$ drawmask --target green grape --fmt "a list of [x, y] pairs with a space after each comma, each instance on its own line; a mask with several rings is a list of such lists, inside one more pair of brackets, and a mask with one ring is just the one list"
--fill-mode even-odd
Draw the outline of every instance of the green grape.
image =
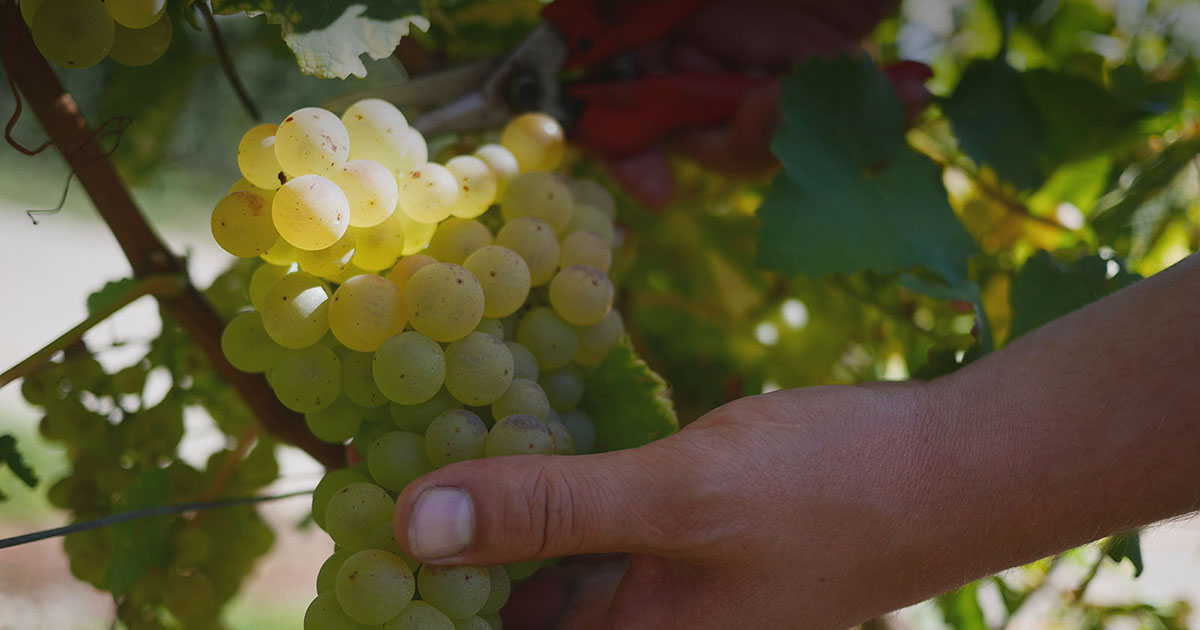
[[599, 236], [592, 232], [581, 230], [569, 233], [561, 242], [559, 264], [560, 268], [565, 268], [577, 264], [587, 265], [598, 269], [606, 274], [612, 266], [612, 251], [609, 245]]
[[412, 602], [396, 617], [383, 626], [383, 630], [454, 630], [454, 623], [440, 611], [426, 602], [418, 600]]
[[323, 441], [331, 443], [341, 444], [353, 437], [359, 430], [363, 421], [364, 409], [356, 405], [344, 397], [340, 397], [332, 404], [321, 411], [305, 414], [306, 425], [315, 437]]
[[273, 124], [259, 124], [247, 131], [239, 142], [237, 156], [238, 166], [244, 178], [256, 187], [273, 190], [281, 186], [280, 174], [282, 170], [275, 156], [275, 136], [278, 126]]
[[349, 225], [356, 227], [369, 227], [379, 224], [393, 213], [398, 202], [398, 185], [395, 175], [379, 162], [362, 159], [348, 161], [331, 179], [345, 192], [350, 208]]
[[490, 457], [514, 455], [541, 454], [551, 454], [553, 450], [552, 437], [545, 422], [536, 416], [525, 414], [514, 414], [501, 418], [489, 431], [485, 444], [485, 456]]
[[396, 555], [375, 549], [365, 549], [348, 557], [338, 570], [335, 589], [338, 603], [348, 616], [363, 624], [378, 625], [386, 622], [398, 615], [411, 602], [415, 587], [412, 572], [404, 561]]
[[573, 359], [577, 363], [587, 366], [599, 366], [624, 336], [624, 326], [617, 309], [612, 309], [599, 323], [578, 329], [578, 335], [579, 339], [578, 348]]
[[402, 430], [424, 435], [434, 418], [445, 411], [462, 408], [462, 404], [451, 395], [447, 389], [443, 388], [431, 398], [425, 402], [413, 405], [404, 405], [393, 403], [390, 407], [391, 416], [395, 425]]
[[350, 148], [350, 140], [346, 127], [338, 117], [321, 108], [309, 107], [295, 111], [280, 124], [276, 133], [275, 151], [279, 164], [289, 176], [301, 176], [309, 174], [329, 176], [338, 171], [347, 161]]
[[295, 259], [300, 268], [313, 275], [324, 278], [331, 278], [343, 273], [349, 267], [356, 248], [355, 239], [355, 233], [348, 230], [342, 237], [332, 245], [326, 248], [318, 250], [307, 250], [299, 249], [295, 250]]
[[502, 630], [502, 619], [499, 613], [492, 613], [494, 614], [480, 615], [480, 618], [487, 622], [490, 626], [490, 630]]
[[272, 247], [279, 235], [272, 220], [272, 213], [265, 198], [255, 193], [244, 191], [230, 194], [219, 201], [211, 215], [211, 231], [216, 242], [228, 253], [243, 258], [250, 258], [264, 254]]
[[538, 378], [539, 372], [537, 360], [529, 349], [515, 341], [506, 341], [505, 344], [509, 349], [514, 361], [514, 378], [534, 380]]
[[508, 600], [511, 593], [511, 581], [503, 566], [496, 565], [487, 567], [490, 580], [490, 588], [488, 597], [484, 604], [477, 614], [483, 616], [497, 614]]
[[577, 350], [579, 342], [576, 330], [551, 309], [546, 307], [537, 307], [525, 314], [518, 323], [516, 338], [518, 342], [527, 347], [534, 355], [541, 370], [555, 370], [569, 363]]
[[495, 245], [480, 248], [467, 258], [463, 266], [478, 279], [484, 294], [484, 316], [498, 318], [507, 316], [515, 312], [526, 302], [531, 286], [531, 278], [529, 268], [523, 258], [516, 252], [506, 247]]
[[476, 327], [475, 332], [481, 332], [490, 335], [503, 342], [504, 336], [504, 328], [503, 323], [496, 319], [484, 317]]
[[519, 217], [532, 217], [542, 220], [553, 228], [559, 234], [565, 233], [572, 220], [573, 212], [573, 202], [568, 189], [553, 174], [545, 172], [523, 172], [509, 182], [500, 201], [501, 214], [508, 223]]
[[537, 559], [523, 562], [505, 565], [504, 568], [510, 579], [514, 583], [522, 581], [532, 576], [543, 566], [545, 560]]
[[371, 630], [368, 626], [358, 623], [345, 614], [338, 603], [335, 591], [331, 589], [319, 594], [310, 604], [305, 613], [303, 625], [303, 630]]
[[586, 179], [574, 179], [568, 185], [575, 205], [588, 205], [600, 210], [612, 220], [616, 218], [616, 206], [612, 195], [606, 188], [594, 180]]
[[399, 260], [386, 276], [395, 285], [403, 295], [412, 276], [419, 270], [424, 267], [437, 262], [434, 258], [424, 255], [415, 254], [411, 255], [407, 255]]
[[552, 420], [547, 422], [547, 426], [550, 432], [553, 441], [552, 448], [553, 455], [570, 455], [574, 453], [574, 442], [569, 430], [559, 421]]
[[330, 292], [321, 280], [305, 272], [294, 272], [286, 275], [273, 284], [264, 295], [261, 313], [264, 326], [271, 338], [286, 348], [298, 349], [311, 346], [321, 340], [329, 330], [328, 311]]
[[367, 544], [367, 548], [385, 551], [401, 557], [409, 567], [414, 572], [421, 566], [420, 563], [407, 556], [399, 547], [395, 539], [395, 530], [392, 523], [386, 523], [377, 527], [368, 538]]
[[298, 250], [283, 238], [279, 237], [269, 250], [260, 256], [268, 264], [283, 266], [289, 266], [295, 263], [295, 253]]
[[325, 515], [329, 500], [341, 489], [353, 483], [365, 483], [369, 481], [361, 472], [351, 468], [341, 468], [328, 471], [317, 485], [312, 496], [312, 514], [314, 522], [324, 529]]
[[289, 180], [278, 189], [271, 206], [271, 213], [275, 227], [283, 238], [298, 249], [311, 250], [320, 250], [334, 245], [347, 231], [350, 212], [347, 197], [333, 181], [316, 174], [304, 174]]
[[581, 370], [575, 366], [569, 365], [559, 369], [543, 373], [538, 380], [552, 408], [558, 412], [563, 413], [575, 408], [581, 400], [584, 392], [584, 376]]
[[241, 372], [258, 373], [264, 372], [280, 362], [287, 354], [287, 350], [271, 339], [264, 326], [261, 315], [253, 310], [240, 314], [228, 323], [222, 334], [221, 339], [222, 352], [228, 361]]
[[538, 383], [528, 379], [514, 379], [508, 389], [496, 400], [491, 405], [491, 410], [494, 418], [502, 418], [514, 414], [526, 414], [535, 416], [545, 421], [551, 408], [546, 394]]
[[423, 565], [417, 575], [417, 586], [422, 599], [453, 620], [467, 619], [475, 615], [487, 601], [490, 590], [490, 576], [486, 567], [474, 566], [445, 566]]
[[341, 119], [345, 126], [350, 140], [350, 160], [366, 159], [378, 162], [394, 173], [400, 170], [409, 151], [409, 126], [403, 113], [392, 104], [381, 99], [373, 98], [359, 101], [350, 106], [343, 114]]
[[326, 530], [337, 545], [349, 551], [354, 552], [364, 549], [370, 535], [378, 525], [391, 522], [395, 503], [384, 489], [374, 484], [359, 482], [355, 482], [344, 486], [331, 496], [327, 503], [324, 521]]
[[586, 454], [593, 450], [596, 440], [596, 430], [589, 416], [580, 409], [574, 409], [561, 415], [561, 422], [571, 436], [575, 454]]
[[265, 198], [269, 204], [273, 202], [276, 189], [267, 189], [256, 186], [243, 177], [240, 178], [228, 189], [226, 194], [231, 194], [235, 192], [253, 192]]
[[404, 172], [399, 179], [399, 189], [400, 209], [413, 220], [425, 223], [437, 223], [449, 217], [458, 200], [458, 184], [453, 174], [442, 165], [434, 163], [426, 163]]
[[395, 212], [375, 226], [367, 228], [349, 228], [356, 238], [356, 251], [351, 263], [363, 269], [374, 273], [392, 266], [403, 251], [407, 236], [407, 229], [402, 213]]
[[496, 199], [497, 189], [497, 177], [487, 163], [478, 157], [465, 155], [461, 155], [450, 159], [444, 166], [454, 175], [459, 186], [459, 194], [457, 202], [452, 211], [453, 216], [468, 219], [482, 215]]
[[453, 463], [482, 457], [487, 433], [486, 424], [475, 414], [466, 410], [459, 409], [446, 411], [434, 418], [426, 432], [424, 446], [428, 459], [434, 467], [441, 467]]
[[316, 587], [318, 594], [334, 588], [338, 570], [351, 553], [343, 549], [336, 549], [323, 563], [318, 572], [316, 583]]
[[449, 345], [445, 350], [446, 371], [445, 386], [455, 398], [468, 405], [481, 406], [490, 404], [503, 395], [512, 381], [514, 368], [511, 352], [503, 342], [491, 335], [479, 332], [473, 332]]
[[195, 571], [184, 573], [172, 571], [167, 576], [165, 582], [162, 586], [163, 603], [170, 612], [187, 626], [211, 624], [217, 602], [216, 594], [212, 580], [206, 573]]
[[519, 174], [520, 168], [513, 153], [503, 146], [498, 144], [486, 144], [475, 150], [474, 155], [486, 163], [496, 178], [496, 199], [501, 196], [512, 178]]
[[148, 27], [139, 29], [128, 28], [118, 23], [115, 26], [113, 43], [108, 56], [121, 65], [133, 67], [146, 66], [158, 60], [168, 49], [173, 37], [173, 21], [168, 17], [164, 16]]
[[572, 265], [561, 270], [552, 281], [549, 288], [549, 299], [554, 311], [566, 321], [576, 326], [590, 326], [601, 322], [611, 309], [614, 296], [614, 287], [606, 275], [598, 269], [585, 265]]
[[595, 234], [604, 240], [607, 245], [612, 247], [616, 241], [616, 233], [612, 218], [599, 209], [585, 204], [575, 206], [571, 221], [566, 231], [567, 234], [583, 231]]
[[335, 353], [325, 346], [315, 345], [308, 348], [290, 352], [267, 372], [268, 380], [280, 401], [288, 408], [300, 413], [312, 413], [324, 409], [336, 400], [340, 392], [341, 368], [340, 361]]
[[409, 321], [414, 329], [436, 341], [448, 342], [463, 338], [477, 326], [484, 313], [484, 294], [479, 282], [472, 273], [459, 265], [438, 262], [421, 268], [410, 278], [404, 294], [404, 302]]
[[429, 242], [426, 254], [440, 261], [461, 265], [474, 252], [491, 244], [494, 239], [489, 229], [479, 221], [475, 219], [451, 218], [441, 223]]
[[445, 358], [441, 346], [428, 337], [418, 332], [408, 331], [385, 340], [374, 354], [372, 369], [374, 379], [381, 392], [391, 401], [406, 405], [414, 405], [427, 401], [441, 389], [445, 378]]
[[369, 408], [381, 407], [389, 402], [375, 383], [372, 370], [373, 354], [364, 352], [350, 352], [341, 358], [342, 364], [342, 389], [347, 398], [360, 407]]
[[143, 29], [150, 26], [162, 18], [167, 4], [167, 0], [106, 0], [105, 5], [115, 22], [131, 29]]
[[558, 263], [560, 256], [560, 244], [556, 234], [548, 223], [532, 217], [520, 217], [505, 224], [496, 235], [496, 245], [502, 246], [517, 252], [525, 262], [528, 268], [532, 286], [539, 286], [550, 281], [558, 268]]
[[250, 280], [248, 290], [250, 301], [253, 307], [258, 310], [262, 309], [266, 292], [278, 281], [288, 274], [298, 269], [292, 265], [276, 265], [268, 263], [260, 264], [253, 273]]
[[490, 624], [485, 620], [478, 616], [473, 616], [469, 618], [454, 621], [454, 630], [492, 630]]
[[372, 476], [379, 485], [390, 491], [399, 492], [410, 482], [433, 469], [425, 453], [424, 438], [420, 435], [403, 431], [390, 431], [376, 438], [370, 447], [367, 457], [368, 466]]
[[18, 7], [27, 26], [32, 26], [33, 19], [37, 9], [41, 6], [42, 0], [20, 0]]
[[437, 229], [437, 223], [422, 223], [411, 218], [402, 211], [396, 211], [393, 216], [397, 216], [404, 229], [404, 242], [401, 254], [406, 256], [418, 253], [426, 248]]
[[97, 0], [43, 0], [34, 13], [30, 30], [37, 48], [46, 59], [60, 66], [70, 68], [85, 68], [96, 64], [106, 56], [113, 45], [115, 33], [114, 22], [104, 3]]
[[402, 332], [406, 323], [402, 295], [393, 283], [378, 275], [364, 274], [347, 279], [335, 292], [329, 307], [329, 326], [335, 337], [348, 348], [362, 352], [374, 352], [385, 340]]
[[565, 150], [565, 139], [562, 127], [552, 116], [539, 112], [531, 112], [518, 116], [508, 122], [501, 135], [501, 144], [512, 152], [518, 163], [522, 172], [541, 171], [554, 171], [562, 161]]
[[378, 421], [373, 418], [363, 423], [359, 431], [352, 440], [352, 445], [356, 452], [365, 459], [361, 463], [361, 471], [370, 477], [370, 471], [365, 458], [369, 455], [370, 448], [377, 439], [384, 434], [394, 430], [394, 428], [391, 423]]

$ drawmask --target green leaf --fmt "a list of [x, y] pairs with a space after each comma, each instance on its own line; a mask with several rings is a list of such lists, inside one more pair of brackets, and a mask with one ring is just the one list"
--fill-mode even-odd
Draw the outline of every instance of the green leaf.
[[1041, 185], [1043, 177], [1039, 159], [1044, 149], [1046, 126], [1034, 102], [1028, 97], [1021, 75], [1001, 59], [974, 62], [965, 72], [953, 94], [944, 104], [944, 109], [952, 124], [962, 150], [977, 163], [990, 165], [1000, 177], [1023, 189], [1032, 189]]
[[[18, 479], [31, 489], [37, 487], [38, 479], [35, 473], [25, 462], [23, 456], [17, 447], [16, 438], [10, 434], [0, 435], [0, 466], [6, 465]], [[0, 490], [0, 501], [7, 500], [7, 496]]]
[[[1013, 281], [1010, 298], [1013, 312], [1013, 318], [1010, 339], [1014, 339], [1044, 324], [1084, 306], [1140, 279], [1138, 275], [1127, 272], [1120, 263], [1095, 256], [1085, 256], [1071, 263], [1062, 263], [1045, 251], [1040, 251], [1028, 259]], [[1118, 265], [1117, 273], [1111, 278], [1107, 277], [1110, 262]]]
[[856, 59], [842, 57], [832, 60], [814, 59], [798, 66], [792, 76], [783, 81], [782, 124], [771, 145], [785, 170], [776, 177], [758, 213], [762, 223], [759, 235], [758, 261], [761, 266], [814, 276], [870, 270], [883, 273], [906, 271], [919, 264], [937, 272], [952, 286], [966, 281], [966, 259], [975, 252], [974, 244], [947, 202], [939, 166], [905, 145], [901, 105], [889, 83], [868, 58]]
[[1140, 541], [1140, 535], [1137, 530], [1116, 535], [1107, 540], [1103, 547], [1105, 554], [1115, 562], [1119, 563], [1125, 559], [1129, 559], [1135, 570], [1135, 577], [1140, 576], [1144, 570], [1144, 564], [1141, 552]]
[[616, 450], [636, 447], [677, 432], [678, 424], [674, 409], [668, 396], [666, 383], [641, 360], [626, 341], [615, 348], [598, 368], [585, 381], [585, 394], [580, 406], [591, 418], [596, 428], [598, 450]]
[[109, 306], [131, 289], [137, 285], [137, 279], [130, 277], [108, 282], [100, 289], [92, 293], [87, 297], [86, 306], [89, 315], [93, 315]]
[[1200, 152], [1200, 139], [1193, 138], [1172, 143], [1143, 163], [1140, 169], [1128, 187], [1110, 194], [1101, 199], [1095, 212], [1091, 218], [1091, 223], [1101, 242], [1110, 242], [1118, 233], [1131, 227], [1131, 219], [1141, 205], [1163, 191], [1175, 178]]
[[973, 583], [937, 597], [936, 601], [947, 625], [956, 630], [988, 630], [983, 611], [978, 600], [978, 583]]
[[430, 22], [422, 15], [422, 6], [420, 0], [390, 0], [370, 2], [363, 0], [213, 0], [214, 11], [221, 14], [245, 12], [252, 17], [265, 15], [269, 23], [281, 25], [283, 38], [295, 55], [302, 72], [324, 78], [366, 77], [366, 68], [359, 56], [366, 54], [373, 59], [381, 59], [390, 55], [412, 26], [427, 31]]
[[[116, 597], [126, 593], [148, 568], [164, 564], [167, 558], [168, 546], [168, 516], [132, 520], [113, 526], [113, 555], [105, 579], [105, 587]], [[169, 474], [165, 469], [154, 468], [141, 473], [125, 490], [116, 507], [117, 512], [165, 505], [171, 497], [171, 486]]]
[[1137, 122], [1154, 113], [1118, 97], [1085, 78], [1043, 69], [1035, 69], [1021, 75], [1026, 94], [1037, 109], [1047, 134], [1044, 154], [1040, 156], [1043, 166], [1052, 167], [1064, 162], [1092, 156], [1137, 133]]
[[1023, 21], [1027, 18], [1044, 4], [1044, 0], [992, 0], [993, 5], [999, 18], [1004, 21], [1010, 16], [1019, 21]]

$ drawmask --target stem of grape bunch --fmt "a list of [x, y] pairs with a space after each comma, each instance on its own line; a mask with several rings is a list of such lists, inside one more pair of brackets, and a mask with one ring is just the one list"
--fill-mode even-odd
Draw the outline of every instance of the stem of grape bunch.
[[338, 466], [345, 461], [344, 450], [319, 441], [306, 429], [303, 418], [280, 404], [263, 377], [237, 371], [223, 356], [220, 340], [223, 325], [213, 308], [187, 278], [184, 266], [155, 233], [141, 214], [112, 164], [107, 158], [73, 100], [37, 49], [14, 0], [0, 0], [0, 31], [3, 35], [4, 66], [51, 140], [66, 160], [121, 247], [137, 279], [154, 274], [173, 274], [183, 278], [183, 288], [176, 294], [156, 295], [164, 313], [180, 325], [202, 350], [215, 369], [240, 395], [266, 429], [280, 438], [301, 448], [328, 467]]

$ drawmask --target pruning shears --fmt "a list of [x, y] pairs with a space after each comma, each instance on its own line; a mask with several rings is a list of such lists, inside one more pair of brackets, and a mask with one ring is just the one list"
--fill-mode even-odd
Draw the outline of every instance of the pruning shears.
[[557, 0], [543, 9], [542, 22], [509, 54], [418, 77], [401, 84], [337, 98], [326, 105], [338, 111], [363, 98], [383, 98], [404, 109], [419, 109], [423, 111], [411, 124], [426, 136], [498, 128], [523, 111], [543, 111], [560, 120], [575, 145], [607, 157], [627, 157], [652, 145], [665, 134], [681, 128], [719, 124], [732, 118], [746, 94], [769, 79], [735, 74], [701, 73], [638, 76], [632, 54], [636, 49], [659, 40], [711, 0], [685, 0], [633, 2], [594, 0]]

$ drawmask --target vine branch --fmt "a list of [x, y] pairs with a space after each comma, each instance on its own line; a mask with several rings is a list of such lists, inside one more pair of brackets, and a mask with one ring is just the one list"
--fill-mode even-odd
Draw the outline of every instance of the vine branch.
[[[74, 101], [36, 48], [14, 0], [0, 0], [0, 28], [5, 42], [3, 60], [5, 69], [25, 97], [29, 106], [86, 191], [93, 204], [115, 237], [138, 279], [157, 274], [173, 275], [186, 279], [186, 270], [148, 225], [102, 148], [90, 138], [91, 132]], [[156, 296], [164, 312], [182, 327], [205, 354], [215, 369], [239, 394], [266, 429], [283, 440], [300, 447], [328, 467], [340, 466], [345, 460], [342, 447], [318, 441], [307, 429], [300, 415], [285, 408], [276, 398], [263, 377], [240, 372], [226, 360], [220, 346], [222, 323], [213, 308], [196, 288], [185, 280], [178, 294]], [[79, 147], [69, 151], [64, 147]]]
[[251, 98], [237, 72], [211, 10], [206, 0], [195, 3], [204, 20], [211, 37], [222, 69], [240, 101], [252, 118], [256, 121], [261, 120], [261, 115], [256, 105]]

